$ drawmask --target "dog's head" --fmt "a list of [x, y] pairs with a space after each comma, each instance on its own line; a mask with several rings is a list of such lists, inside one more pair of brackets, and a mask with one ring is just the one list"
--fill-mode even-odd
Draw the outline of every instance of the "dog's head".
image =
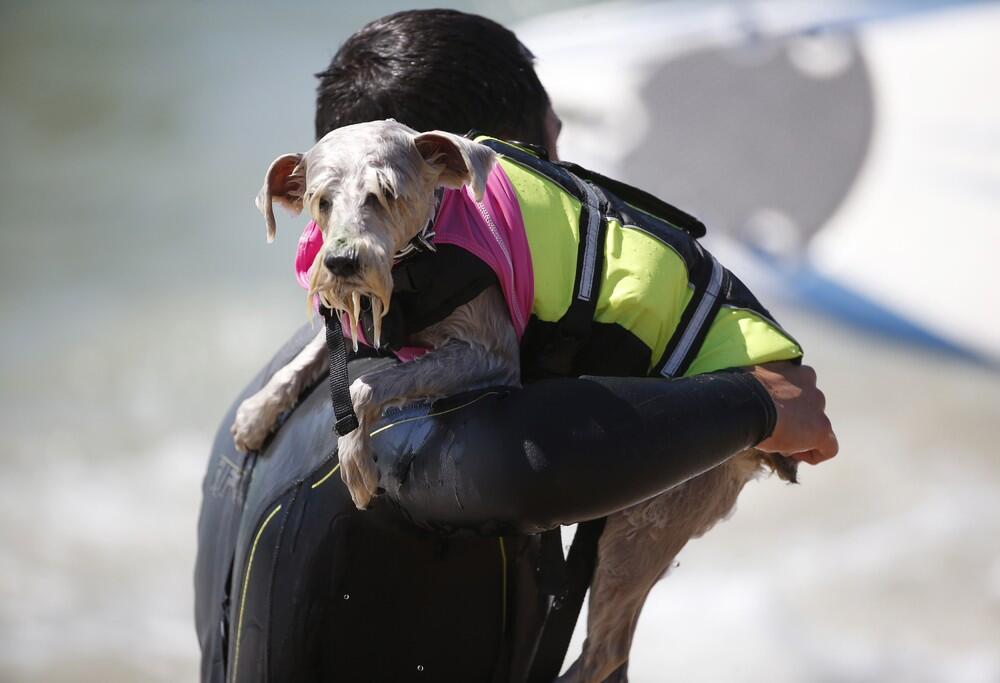
[[387, 120], [353, 125], [334, 130], [304, 154], [284, 154], [270, 165], [256, 205], [266, 218], [268, 242], [274, 239], [276, 229], [272, 204], [275, 200], [296, 214], [306, 207], [322, 232], [325, 242], [312, 267], [310, 297], [317, 294], [326, 307], [346, 312], [355, 326], [364, 296], [370, 300], [376, 322], [387, 312], [392, 291], [391, 269], [394, 255], [416, 236], [433, 216], [436, 187], [459, 188], [469, 186], [477, 200], [481, 199], [495, 156], [491, 149], [460, 136], [438, 131], [419, 133], [395, 121]]

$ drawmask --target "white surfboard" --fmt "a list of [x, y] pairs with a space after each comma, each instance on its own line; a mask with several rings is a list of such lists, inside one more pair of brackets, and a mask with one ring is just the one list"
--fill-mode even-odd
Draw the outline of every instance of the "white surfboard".
[[709, 246], [765, 297], [784, 296], [874, 332], [996, 365], [1000, 364], [1000, 318], [993, 277], [1000, 246], [1000, 5], [885, 3], [744, 2], [716, 4], [673, 2], [653, 5], [622, 3], [585, 7], [538, 18], [518, 28], [518, 34], [538, 58], [538, 70], [565, 125], [559, 151], [565, 157], [636, 184], [701, 217], [709, 227]]

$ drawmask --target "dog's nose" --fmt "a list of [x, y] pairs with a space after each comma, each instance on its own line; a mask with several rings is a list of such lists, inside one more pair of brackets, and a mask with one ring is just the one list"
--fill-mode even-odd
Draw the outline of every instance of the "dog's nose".
[[358, 261], [356, 257], [339, 255], [328, 253], [324, 258], [324, 265], [334, 276], [343, 277], [349, 276], [357, 272], [358, 268]]

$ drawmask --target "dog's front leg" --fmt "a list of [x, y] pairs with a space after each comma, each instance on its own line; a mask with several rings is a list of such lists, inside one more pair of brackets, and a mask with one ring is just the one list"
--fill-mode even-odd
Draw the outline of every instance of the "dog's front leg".
[[238, 408], [231, 430], [236, 448], [243, 453], [258, 450], [276, 426], [280, 416], [295, 406], [303, 389], [316, 381], [326, 369], [325, 341], [325, 331], [321, 330], [290, 362], [275, 373], [259, 391], [242, 402]]
[[507, 354], [463, 341], [453, 340], [415, 360], [360, 377], [351, 385], [351, 395], [360, 426], [352, 433], [340, 438], [338, 446], [341, 475], [357, 507], [364, 509], [377, 490], [378, 472], [373, 458], [369, 434], [372, 426], [385, 409], [421, 399], [435, 399], [449, 395], [459, 389], [464, 390], [502, 384], [516, 384], [518, 380], [516, 362], [513, 368]]

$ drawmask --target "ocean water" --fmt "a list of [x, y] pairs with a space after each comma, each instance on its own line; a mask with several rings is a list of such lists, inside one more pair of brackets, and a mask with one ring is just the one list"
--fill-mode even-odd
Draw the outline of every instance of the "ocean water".
[[[349, 8], [318, 3], [240, 7], [225, 3], [155, 4], [62, 2], [0, 5], [0, 321], [0, 681], [183, 681], [198, 676], [192, 590], [195, 526], [204, 464], [218, 421], [233, 395], [305, 316], [304, 300], [290, 273], [300, 220], [280, 215], [277, 244], [265, 245], [263, 223], [251, 204], [269, 160], [282, 153], [310, 144], [313, 79], [351, 29], [397, 7], [385, 2]], [[802, 342], [820, 374], [843, 450], [838, 460], [804, 472], [797, 488], [766, 480], [747, 486], [736, 516], [685, 550], [675, 571], [654, 591], [640, 622], [633, 654], [633, 681], [1000, 681], [1000, 465], [994, 451], [1000, 412], [1000, 378], [975, 367], [848, 329], [796, 308], [774, 311]], [[525, 3], [463, 5], [505, 21], [520, 20], [541, 8]]]

